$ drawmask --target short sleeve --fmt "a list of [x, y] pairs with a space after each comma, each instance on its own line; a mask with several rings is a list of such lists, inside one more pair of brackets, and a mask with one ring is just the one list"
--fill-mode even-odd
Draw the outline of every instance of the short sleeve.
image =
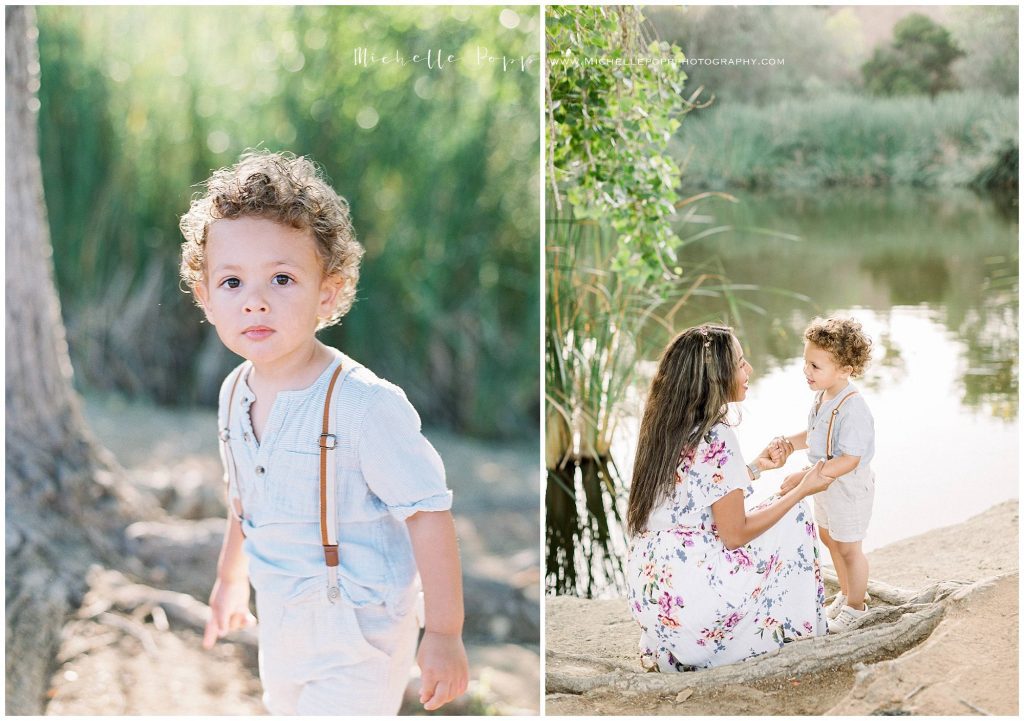
[[749, 496], [753, 490], [739, 447], [738, 440], [733, 429], [722, 423], [713, 427], [705, 440], [699, 444], [690, 466], [687, 479], [690, 493], [701, 506], [710, 506], [731, 492], [738, 489], [744, 491], [744, 496]]
[[872, 444], [874, 433], [873, 419], [866, 403], [857, 399], [851, 399], [847, 406], [841, 409], [841, 420], [834, 439], [836, 450], [843, 455], [862, 457], [867, 453]]
[[359, 438], [359, 460], [362, 473], [369, 488], [387, 507], [392, 516], [403, 521], [419, 511], [443, 511], [452, 508], [452, 495], [446, 486], [444, 466], [438, 453], [422, 434], [419, 416], [400, 389], [381, 386], [377, 389], [370, 401]]

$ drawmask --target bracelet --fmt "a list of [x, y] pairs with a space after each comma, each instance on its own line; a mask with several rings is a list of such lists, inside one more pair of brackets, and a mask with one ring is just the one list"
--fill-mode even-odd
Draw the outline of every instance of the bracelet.
[[755, 460], [747, 465], [748, 471], [749, 469], [754, 480], [758, 480], [762, 472]]

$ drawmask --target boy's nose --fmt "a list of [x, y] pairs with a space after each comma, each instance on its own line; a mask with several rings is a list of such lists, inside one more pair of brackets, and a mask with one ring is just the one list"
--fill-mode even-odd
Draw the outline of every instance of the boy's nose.
[[250, 297], [246, 302], [244, 306], [245, 312], [266, 312], [268, 309], [268, 305], [262, 297]]

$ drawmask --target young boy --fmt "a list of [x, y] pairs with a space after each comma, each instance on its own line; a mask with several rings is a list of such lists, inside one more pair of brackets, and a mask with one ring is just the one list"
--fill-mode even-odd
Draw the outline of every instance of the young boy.
[[[822, 474], [837, 479], [827, 490], [814, 496], [815, 516], [821, 538], [832, 556], [841, 591], [827, 609], [829, 633], [838, 633], [848, 630], [867, 611], [866, 596], [869, 563], [861, 547], [871, 515], [874, 493], [874, 474], [870, 467], [874, 452], [874, 428], [872, 416], [865, 401], [849, 378], [861, 376], [870, 359], [871, 342], [857, 321], [841, 318], [817, 319], [805, 330], [804, 372], [809, 388], [817, 392], [809, 414], [807, 430], [782, 439], [788, 451], [807, 448], [811, 464], [823, 459]], [[806, 471], [800, 471], [787, 477], [779, 491], [784, 493], [797, 484]]]
[[355, 238], [346, 201], [335, 194], [307, 158], [264, 152], [247, 153], [236, 166], [215, 172], [179, 224], [183, 235], [181, 275], [226, 347], [247, 360], [226, 378], [220, 397], [221, 448], [227, 474], [229, 515], [203, 645], [209, 650], [218, 638], [254, 621], [248, 611], [249, 582], [256, 590], [264, 703], [272, 714], [397, 714], [417, 646], [417, 568], [422, 576], [426, 624], [417, 659], [422, 671], [421, 701], [427, 710], [436, 709], [465, 692], [469, 671], [461, 639], [463, 604], [457, 543], [441, 459], [420, 432], [419, 418], [401, 390], [315, 337], [316, 330], [338, 322], [353, 304], [362, 248]]

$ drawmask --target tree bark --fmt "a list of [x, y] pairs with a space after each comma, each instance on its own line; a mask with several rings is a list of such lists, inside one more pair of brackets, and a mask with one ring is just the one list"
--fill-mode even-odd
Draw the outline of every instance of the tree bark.
[[6, 291], [6, 480], [6, 621], [6, 713], [11, 714], [42, 714], [46, 689], [59, 644], [61, 628], [85, 589], [85, 574], [90, 563], [118, 558], [123, 529], [130, 515], [150, 515], [154, 512], [124, 486], [112, 457], [89, 436], [71, 380], [72, 371], [55, 285], [48, 225], [45, 212], [37, 136], [39, 69], [34, 8], [5, 7], [6, 33]]

